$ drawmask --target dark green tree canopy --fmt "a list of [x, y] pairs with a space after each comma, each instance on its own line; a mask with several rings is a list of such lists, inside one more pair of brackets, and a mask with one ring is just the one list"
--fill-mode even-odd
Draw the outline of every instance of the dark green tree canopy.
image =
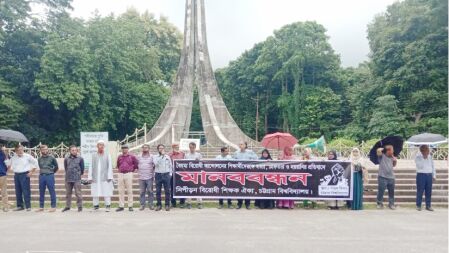
[[109, 16], [103, 17], [96, 15], [87, 21], [71, 18], [63, 9], [70, 7], [70, 1], [47, 1], [40, 2], [53, 8], [45, 20], [28, 24], [25, 19], [30, 18], [28, 1], [8, 2], [4, 7], [10, 12], [2, 12], [3, 36], [0, 45], [0, 88], [2, 98], [0, 104], [0, 128], [9, 127], [22, 130], [34, 143], [44, 140], [49, 143], [57, 143], [63, 141], [67, 143], [79, 142], [79, 131], [109, 131], [112, 139], [120, 138], [146, 123], [150, 125], [155, 122], [166, 102], [179, 59], [182, 36], [178, 30], [164, 18], [158, 19], [148, 13], [141, 14], [132, 8], [120, 16]]
[[298, 22], [283, 27], [275, 31], [273, 35], [246, 52], [226, 68], [217, 71], [217, 78], [226, 102], [230, 108], [232, 114], [246, 133], [254, 137], [256, 125], [254, 123], [257, 105], [254, 101], [259, 98], [259, 111], [262, 116], [258, 123], [259, 133], [263, 134], [276, 131], [289, 131], [301, 139], [309, 137], [314, 138], [324, 135], [328, 138], [343, 137], [359, 141], [377, 138], [390, 134], [399, 134], [405, 137], [424, 131], [439, 133], [447, 135], [447, 110], [448, 106], [447, 87], [447, 44], [447, 1], [437, 0], [428, 1], [420, 0], [405, 0], [389, 6], [385, 12], [378, 15], [368, 27], [368, 37], [371, 49], [370, 60], [354, 68], [343, 68], [328, 41], [324, 27], [314, 22]]
[[[216, 71], [216, 78], [226, 104], [234, 119], [247, 135], [260, 140], [264, 134], [279, 131], [289, 131], [301, 140], [310, 140], [325, 134], [326, 139], [343, 138], [355, 141], [369, 140], [396, 133], [405, 137], [424, 131], [448, 135], [448, 2], [443, 0], [404, 0], [390, 5], [384, 13], [378, 14], [368, 26], [367, 35], [371, 51], [369, 60], [356, 67], [342, 68], [339, 56], [330, 45], [325, 27], [313, 21], [291, 23], [278, 29], [267, 39], [256, 44], [227, 66]], [[37, 0], [32, 2], [46, 9], [45, 17], [36, 18], [32, 13], [29, 0], [2, 0], [0, 4], [0, 128], [13, 128], [24, 132], [34, 144], [43, 141], [54, 145], [60, 141], [78, 143], [80, 131], [109, 131], [111, 139], [120, 139], [145, 123], [150, 126], [156, 121], [166, 102], [177, 70], [181, 49], [182, 35], [165, 17], [156, 18], [148, 12], [140, 13], [133, 8], [118, 16], [100, 16], [96, 14], [87, 20], [72, 18], [67, 12], [71, 8], [71, 0]], [[193, 111], [191, 130], [201, 130], [201, 119], [197, 101]]]

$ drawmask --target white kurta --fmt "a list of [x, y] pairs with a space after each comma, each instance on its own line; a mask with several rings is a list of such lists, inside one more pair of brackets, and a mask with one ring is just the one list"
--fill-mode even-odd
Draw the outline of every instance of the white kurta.
[[[101, 170], [102, 166], [101, 163], [101, 159], [98, 160], [98, 165], [97, 163], [98, 168], [97, 173], [97, 178], [95, 182], [92, 182], [91, 187], [91, 193], [92, 197], [111, 197], [113, 194], [114, 186], [112, 181], [113, 177], [112, 165], [110, 156], [108, 156], [108, 179], [112, 179], [111, 180], [110, 182], [106, 181], [101, 181], [101, 176], [102, 172]], [[92, 169], [90, 169], [89, 172], [88, 178], [92, 180]]]

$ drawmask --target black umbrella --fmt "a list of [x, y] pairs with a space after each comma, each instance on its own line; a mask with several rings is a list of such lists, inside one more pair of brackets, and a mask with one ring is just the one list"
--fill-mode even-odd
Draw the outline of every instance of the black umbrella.
[[28, 142], [28, 140], [21, 132], [5, 129], [0, 129], [0, 140], [6, 141], [23, 142]]
[[91, 183], [92, 182], [88, 182], [90, 181], [86, 179], [81, 179], [81, 184], [84, 185], [90, 185]]
[[446, 137], [442, 135], [438, 134], [427, 133], [423, 133], [421, 134], [415, 135], [409, 138], [406, 142], [406, 144], [413, 145], [434, 145], [446, 143], [448, 141]]
[[377, 153], [377, 149], [383, 147], [387, 145], [392, 145], [394, 149], [394, 156], [398, 156], [402, 150], [404, 141], [403, 141], [402, 137], [396, 136], [389, 136], [379, 141], [374, 145], [370, 151], [369, 156], [371, 161], [375, 164], [379, 164]]

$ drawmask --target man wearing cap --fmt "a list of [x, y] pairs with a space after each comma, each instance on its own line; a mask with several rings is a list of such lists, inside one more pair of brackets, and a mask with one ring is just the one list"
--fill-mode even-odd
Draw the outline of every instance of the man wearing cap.
[[[179, 143], [173, 143], [172, 146], [172, 151], [168, 154], [172, 161], [176, 160], [177, 159], [184, 159], [185, 157], [185, 153], [179, 150]], [[176, 200], [173, 196], [174, 190], [173, 177], [172, 175], [171, 181], [172, 185], [171, 198], [171, 203], [173, 207], [176, 207]], [[180, 208], [184, 208], [185, 203], [185, 199], [183, 198], [179, 200]]]
[[128, 197], [128, 207], [129, 211], [133, 211], [133, 193], [132, 189], [133, 179], [133, 173], [138, 167], [138, 162], [137, 158], [133, 155], [129, 153], [128, 145], [122, 145], [122, 154], [118, 156], [117, 160], [118, 178], [119, 205], [119, 208], [115, 211], [119, 212], [124, 210], [125, 202], [125, 187]]
[[100, 196], [104, 198], [106, 208], [106, 212], [110, 212], [111, 198], [113, 194], [113, 177], [112, 162], [111, 157], [105, 150], [105, 143], [102, 139], [97, 142], [97, 152], [92, 154], [91, 167], [88, 171], [88, 179], [91, 184], [91, 193], [93, 200], [94, 210], [99, 210], [99, 202]]

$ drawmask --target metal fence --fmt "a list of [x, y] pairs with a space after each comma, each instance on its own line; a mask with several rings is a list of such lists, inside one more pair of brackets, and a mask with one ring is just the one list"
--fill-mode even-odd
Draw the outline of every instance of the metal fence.
[[[56, 146], [47, 148], [49, 149], [49, 154], [53, 155], [56, 158], [64, 158], [69, 152], [69, 146], [68, 146], [63, 143], [60, 144]], [[38, 145], [33, 147], [24, 147], [24, 152], [29, 154], [36, 158], [40, 156], [41, 156], [40, 151], [40, 146], [41, 144]], [[14, 154], [14, 148], [12, 147], [6, 147], [7, 153], [11, 156], [15, 155]]]
[[[349, 146], [342, 142], [338, 142], [326, 146], [327, 150], [335, 150], [339, 157], [349, 157], [352, 150], [355, 147], [359, 149], [364, 157], [368, 157], [370, 149], [372, 148], [372, 144], [370, 144], [363, 142], [355, 146]], [[147, 142], [147, 135], [148, 131], [146, 123], [141, 129], [136, 129], [132, 135], [128, 135], [122, 140], [118, 141], [119, 146], [126, 144], [133, 146], [140, 145]], [[69, 147], [63, 143], [53, 147], [49, 147], [49, 153], [58, 158], [64, 158], [69, 152]], [[415, 147], [404, 145], [403, 149], [399, 156], [399, 159], [405, 159], [410, 160], [414, 159], [416, 155], [419, 151], [418, 147]], [[432, 148], [432, 155], [435, 160], [448, 160], [448, 146], [441, 146], [437, 148]], [[211, 157], [219, 153], [220, 147], [215, 147], [206, 143], [201, 146], [201, 151], [205, 157]], [[25, 152], [35, 157], [40, 157], [40, 144], [34, 147], [24, 147]], [[190, 138], [200, 138], [204, 137], [204, 133], [200, 132], [192, 132], [188, 134]], [[313, 150], [315, 156], [320, 157], [325, 157], [326, 153]], [[14, 148], [6, 148], [11, 157], [14, 153]], [[259, 153], [263, 147], [254, 147], [256, 146], [250, 148]], [[295, 150], [296, 155], [300, 156], [303, 150], [299, 149]], [[279, 151], [274, 150], [270, 150], [270, 152], [279, 153]]]
[[[69, 152], [69, 147], [62, 143], [54, 147], [49, 147], [49, 153], [58, 158], [63, 158], [67, 156]], [[413, 160], [419, 150], [418, 148], [414, 147], [404, 147], [404, 148], [399, 156], [399, 159]], [[432, 155], [434, 160], [448, 160], [448, 147], [441, 147], [432, 149]], [[344, 146], [339, 146], [337, 147], [327, 147], [327, 150], [335, 150], [339, 157], [349, 157], [351, 152], [354, 147]], [[214, 147], [207, 144], [201, 146], [201, 151], [205, 157], [210, 157], [219, 153], [220, 147]], [[36, 157], [40, 157], [40, 146], [38, 145], [34, 147], [24, 147], [24, 152]], [[363, 143], [356, 147], [360, 149], [363, 156], [368, 157], [369, 153], [369, 149], [364, 148]], [[313, 150], [314, 155], [318, 157], [325, 157], [326, 153], [321, 152]], [[6, 148], [10, 156], [14, 155], [14, 148]], [[261, 147], [249, 147], [255, 150], [254, 151], [258, 152], [263, 148]], [[297, 150], [295, 155], [301, 156], [301, 150]], [[276, 150], [269, 150], [273, 153], [276, 153]]]
[[[372, 148], [372, 144], [364, 142], [354, 146], [349, 146], [342, 142], [338, 142], [331, 145], [327, 144], [327, 150], [335, 150], [340, 157], [349, 157], [352, 150], [355, 147], [359, 149], [364, 157], [368, 157], [370, 149]], [[123, 140], [119, 141], [119, 145], [127, 144], [135, 146], [148, 142], [147, 133], [147, 125], [146, 124], [140, 129], [136, 129], [132, 135], [127, 135]], [[403, 149], [398, 158], [410, 160], [414, 159], [418, 151], [418, 147], [411, 147], [407, 145], [404, 145]], [[440, 147], [432, 149], [432, 153], [434, 160], [448, 160], [448, 146], [442, 147], [441, 145]], [[204, 156], [209, 157], [217, 153], [220, 147], [214, 147], [206, 143], [201, 146], [201, 150]], [[200, 139], [205, 137], [203, 132], [189, 132], [188, 134], [190, 138], [195, 138], [195, 136]], [[325, 157], [326, 153], [314, 150], [314, 155], [318, 157]], [[255, 151], [261, 151], [262, 147], [251, 146], [249, 148]], [[302, 150], [295, 150], [296, 154], [299, 155], [301, 154]], [[272, 150], [274, 154], [278, 151]]]
[[[337, 146], [327, 146], [327, 151], [332, 150], [336, 150], [338, 157], [349, 157], [351, 153], [353, 148], [358, 148], [363, 156], [367, 158], [369, 157], [369, 153], [372, 146], [366, 144], [366, 143], [362, 143], [355, 146], [335, 145]], [[419, 151], [419, 147], [412, 147], [404, 145], [403, 149], [399, 155], [398, 159], [413, 160]], [[439, 147], [437, 148], [432, 148], [431, 153], [434, 160], [448, 160], [448, 147]], [[328, 155], [326, 153], [313, 150], [314, 156], [324, 157]], [[297, 154], [301, 154], [301, 150], [297, 150]]]

